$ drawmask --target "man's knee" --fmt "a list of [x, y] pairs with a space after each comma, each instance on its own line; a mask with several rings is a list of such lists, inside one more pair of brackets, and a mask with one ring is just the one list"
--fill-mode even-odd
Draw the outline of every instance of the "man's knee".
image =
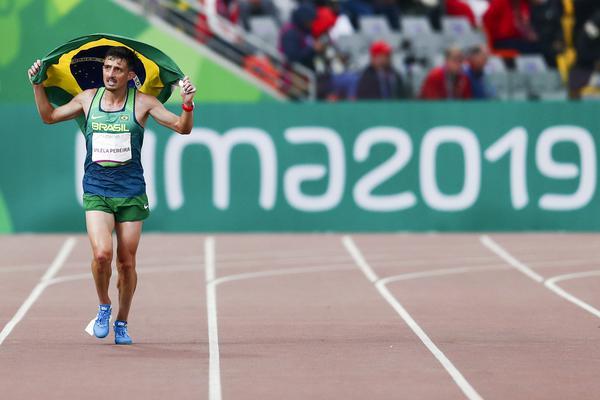
[[112, 248], [108, 247], [99, 247], [94, 249], [93, 253], [94, 259], [98, 264], [103, 265], [110, 264], [112, 260]]
[[131, 274], [129, 273], [135, 272], [135, 259], [131, 257], [127, 257], [129, 258], [118, 258], [117, 261], [117, 269], [120, 275], [123, 274]]

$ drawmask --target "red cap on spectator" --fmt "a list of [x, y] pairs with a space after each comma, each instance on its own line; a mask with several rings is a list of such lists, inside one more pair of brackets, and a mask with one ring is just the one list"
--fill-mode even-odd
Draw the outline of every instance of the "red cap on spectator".
[[380, 55], [390, 55], [392, 51], [392, 49], [389, 44], [388, 44], [384, 41], [380, 40], [382, 41], [377, 41], [372, 43], [370, 50], [370, 53], [372, 57]]

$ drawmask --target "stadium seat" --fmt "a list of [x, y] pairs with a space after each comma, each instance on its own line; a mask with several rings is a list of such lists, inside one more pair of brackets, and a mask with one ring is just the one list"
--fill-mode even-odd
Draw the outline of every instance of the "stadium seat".
[[338, 49], [343, 53], [348, 55], [354, 59], [360, 56], [360, 55], [368, 53], [369, 42], [366, 37], [360, 34], [356, 33], [349, 35], [344, 35], [339, 37], [335, 40], [335, 44]]
[[276, 23], [271, 17], [267, 16], [257, 16], [250, 18], [249, 22], [251, 33], [255, 35], [272, 47], [277, 47], [279, 39], [279, 31], [278, 27]]
[[445, 61], [445, 55], [441, 53], [439, 53], [429, 60], [429, 65], [433, 67], [438, 67], [444, 65]]
[[423, 82], [427, 75], [427, 70], [419, 64], [415, 63], [411, 65], [406, 69], [406, 75], [411, 86], [412, 92], [414, 97], [418, 98], [420, 93]]
[[502, 58], [497, 56], [491, 56], [485, 68], [486, 77], [493, 88], [495, 89], [498, 99], [505, 100], [510, 98], [511, 94], [511, 75], [506, 66]]
[[370, 57], [368, 53], [364, 53], [354, 58], [351, 66], [354, 71], [361, 71], [369, 65], [370, 61]]
[[[515, 85], [525, 90], [527, 98], [561, 98], [563, 93], [565, 93], [559, 73], [556, 71], [548, 68], [542, 55], [520, 55], [515, 58], [516, 76], [514, 80]], [[518, 89], [517, 92], [517, 98], [521, 97]]]
[[487, 63], [485, 67], [486, 73], [507, 73], [507, 70], [506, 65], [501, 57], [497, 56], [490, 56]]
[[541, 55], [521, 55], [515, 58], [515, 62], [516, 70], [520, 73], [528, 75], [534, 74], [538, 74], [547, 72], [548, 68], [544, 59]]
[[359, 33], [364, 36], [364, 40], [368, 45], [377, 40], [382, 40], [389, 44], [394, 50], [398, 49], [402, 42], [402, 35], [391, 30], [391, 29], [386, 18], [381, 16], [364, 16], [360, 18], [359, 23], [361, 28]]
[[401, 17], [401, 26], [402, 32], [405, 36], [410, 37], [414, 37], [422, 35], [430, 35], [434, 33], [431, 25], [429, 21], [426, 17], [413, 16]]
[[446, 16], [442, 18], [442, 33], [444, 40], [446, 46], [455, 45], [465, 49], [481, 44], [486, 44], [486, 39], [483, 33], [473, 30], [468, 20], [463, 17], [454, 17]]
[[442, 31], [444, 37], [448, 38], [453, 39], [470, 34], [472, 30], [468, 20], [464, 17], [444, 16], [441, 21]]
[[398, 53], [393, 53], [391, 61], [393, 66], [396, 71], [400, 72], [403, 78], [405, 79], [407, 71], [404, 54]]
[[373, 37], [377, 38], [383, 35], [388, 35], [392, 33], [387, 20], [384, 16], [374, 15], [367, 15], [365, 16], [361, 16], [359, 20], [360, 32], [368, 37]]
[[402, 34], [408, 41], [412, 50], [413, 55], [420, 59], [433, 60], [435, 56], [444, 50], [444, 43], [443, 38], [440, 34], [436, 34], [433, 30], [427, 18], [423, 17], [402, 17]]
[[289, 21], [291, 18], [292, 11], [297, 7], [297, 3], [293, 0], [273, 0], [275, 6], [279, 13], [279, 17], [281, 18], [281, 21]]

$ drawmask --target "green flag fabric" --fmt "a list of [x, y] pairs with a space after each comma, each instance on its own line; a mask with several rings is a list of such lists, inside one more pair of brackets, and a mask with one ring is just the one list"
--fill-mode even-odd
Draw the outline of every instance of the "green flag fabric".
[[[141, 92], [154, 96], [163, 103], [168, 100], [172, 92], [172, 88], [184, 75], [176, 63], [161, 51], [147, 44], [121, 36], [99, 33], [76, 38], [53, 50], [41, 60], [42, 64], [40, 71], [32, 78], [32, 83], [44, 85], [47, 94], [51, 103], [59, 106], [67, 103], [75, 96], [84, 90], [103, 86], [102, 69], [105, 52], [112, 46], [124, 46], [134, 51], [140, 62], [134, 66], [136, 77], [128, 83], [130, 87], [135, 87]], [[84, 118], [80, 117], [78, 122], [83, 131]]]

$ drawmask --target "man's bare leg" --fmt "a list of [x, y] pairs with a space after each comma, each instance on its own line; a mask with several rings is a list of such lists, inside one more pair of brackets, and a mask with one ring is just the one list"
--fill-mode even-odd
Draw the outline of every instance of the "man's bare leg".
[[115, 227], [117, 238], [117, 261], [118, 281], [117, 285], [119, 292], [119, 308], [117, 320], [123, 321], [127, 321], [134, 293], [137, 285], [136, 260], [136, 254], [140, 239], [142, 230], [143, 221], [135, 221], [131, 222], [125, 222], [117, 223]]
[[115, 226], [114, 215], [100, 211], [86, 211], [86, 222], [89, 240], [91, 244], [93, 257], [92, 264], [92, 271], [100, 304], [112, 304], [108, 292], [111, 275], [112, 271], [111, 266], [113, 254], [113, 249], [112, 232]]

